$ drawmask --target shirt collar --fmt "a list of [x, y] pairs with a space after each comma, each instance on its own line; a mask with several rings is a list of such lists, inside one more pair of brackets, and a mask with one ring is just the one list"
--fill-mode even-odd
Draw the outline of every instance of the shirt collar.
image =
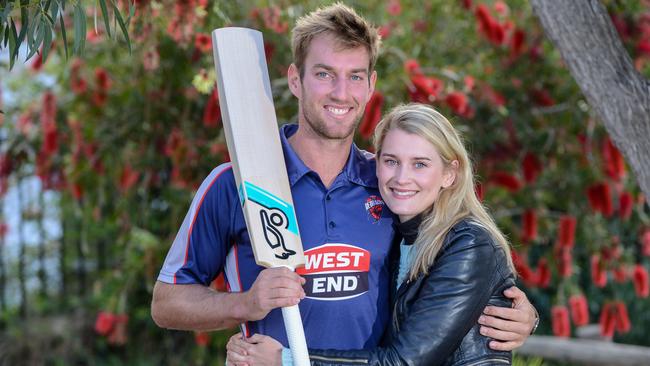
[[[374, 155], [366, 151], [358, 149], [355, 144], [352, 144], [349, 156], [343, 171], [342, 176], [351, 182], [360, 185], [371, 188], [378, 188], [377, 184]], [[311, 171], [304, 163], [289, 144], [288, 140], [298, 129], [298, 124], [285, 124], [280, 129], [280, 136], [290, 184], [292, 186], [303, 176]]]

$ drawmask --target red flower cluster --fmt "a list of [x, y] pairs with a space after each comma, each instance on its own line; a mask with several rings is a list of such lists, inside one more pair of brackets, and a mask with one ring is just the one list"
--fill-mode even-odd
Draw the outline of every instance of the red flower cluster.
[[570, 336], [571, 332], [569, 317], [569, 312], [566, 306], [562, 305], [556, 305], [551, 308], [552, 322], [552, 326], [553, 334], [558, 337], [563, 337], [565, 338]]
[[361, 120], [359, 131], [360, 135], [365, 139], [369, 139], [372, 135], [378, 122], [380, 121], [381, 117], [382, 108], [384, 103], [384, 97], [379, 91], [375, 91], [366, 106], [362, 121]]
[[522, 188], [522, 184], [519, 179], [515, 176], [507, 172], [501, 171], [497, 171], [492, 173], [490, 177], [490, 181], [495, 184], [504, 188], [513, 193], [517, 192]]
[[633, 197], [631, 193], [625, 191], [620, 194], [619, 199], [619, 208], [618, 212], [621, 219], [625, 221], [628, 220], [631, 216], [633, 208]]
[[70, 79], [71, 85], [71, 89], [75, 94], [79, 95], [85, 93], [87, 88], [87, 84], [85, 80], [80, 76], [80, 72], [84, 62], [80, 59], [76, 58], [71, 64]]
[[607, 273], [605, 267], [605, 261], [601, 259], [600, 254], [592, 254], [591, 259], [591, 279], [595, 286], [602, 288], [607, 284]]
[[626, 173], [624, 158], [620, 152], [608, 137], [603, 142], [601, 154], [602, 154], [604, 173], [615, 181], [619, 182], [625, 177]]
[[119, 183], [119, 188], [122, 193], [126, 192], [132, 188], [138, 181], [140, 176], [140, 173], [132, 168], [131, 164], [126, 164], [123, 168], [120, 176]]
[[408, 86], [408, 91], [411, 101], [421, 103], [431, 103], [438, 100], [442, 92], [444, 84], [441, 80], [432, 77], [428, 77], [423, 74], [417, 61], [410, 59], [405, 62], [404, 67], [410, 79], [410, 82]]
[[558, 230], [558, 245], [563, 248], [573, 248], [575, 241], [575, 237], [576, 225], [577, 221], [576, 218], [570, 215], [562, 215], [560, 219]]
[[587, 194], [589, 202], [591, 207], [595, 212], [599, 212], [606, 217], [608, 217], [612, 215], [614, 211], [610, 192], [610, 188], [608, 184], [604, 183], [599, 183], [590, 186], [587, 190]]
[[522, 161], [522, 167], [524, 179], [527, 184], [534, 183], [542, 170], [542, 165], [539, 159], [532, 152], [527, 152]]
[[650, 228], [646, 228], [642, 230], [640, 237], [641, 251], [642, 255], [650, 257]]
[[194, 337], [195, 341], [196, 344], [201, 347], [207, 347], [208, 345], [210, 340], [210, 336], [208, 332], [199, 331], [194, 333]]
[[456, 91], [450, 93], [446, 95], [445, 101], [452, 111], [460, 116], [467, 118], [472, 118], [474, 115], [474, 111], [469, 104], [467, 96], [464, 92]]
[[574, 295], [569, 298], [569, 305], [573, 322], [577, 326], [583, 326], [589, 324], [589, 313], [588, 306], [586, 298], [582, 293], [578, 295]]
[[57, 109], [55, 95], [50, 91], [46, 91], [43, 96], [42, 106], [40, 120], [41, 118], [41, 126], [43, 133], [43, 143], [41, 149], [41, 151], [44, 155], [49, 156], [55, 153], [58, 149], [58, 138], [56, 122], [55, 118]]
[[106, 103], [108, 96], [108, 90], [110, 87], [111, 82], [108, 73], [105, 69], [99, 67], [95, 69], [95, 81], [97, 89], [93, 92], [93, 101], [96, 106], [101, 107]]
[[211, 39], [209, 35], [204, 33], [198, 33], [195, 35], [195, 39], [194, 44], [195, 48], [204, 53], [209, 52], [212, 50], [212, 43]]
[[273, 6], [261, 9], [257, 8], [251, 12], [251, 17], [254, 19], [261, 19], [263, 23], [264, 27], [275, 32], [279, 34], [286, 33], [288, 29], [288, 23], [281, 20], [281, 12], [279, 6]]
[[650, 287], [648, 271], [640, 264], [635, 264], [632, 276], [635, 290], [637, 296], [641, 298], [647, 298], [650, 294]]
[[205, 107], [203, 115], [203, 122], [204, 126], [209, 127], [218, 127], [221, 120], [220, 107], [217, 88], [215, 87], [208, 100]]
[[605, 337], [612, 337], [615, 331], [621, 334], [629, 332], [631, 326], [626, 305], [620, 301], [611, 302], [605, 303], [601, 312], [599, 320], [601, 331], [601, 335]]
[[125, 314], [117, 314], [102, 311], [98, 313], [94, 328], [96, 333], [107, 338], [108, 344], [118, 345], [122, 345], [126, 344], [127, 338], [127, 331], [126, 327], [128, 322], [128, 316]]
[[522, 239], [521, 237], [522, 242], [527, 243], [536, 240], [538, 235], [537, 226], [537, 215], [535, 209], [527, 209], [522, 216]]

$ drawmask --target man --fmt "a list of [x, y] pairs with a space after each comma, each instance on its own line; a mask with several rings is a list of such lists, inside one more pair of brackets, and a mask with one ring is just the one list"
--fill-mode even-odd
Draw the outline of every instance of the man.
[[[375, 163], [370, 155], [357, 149], [353, 142], [354, 131], [374, 90], [377, 76], [374, 68], [380, 43], [378, 32], [352, 10], [339, 3], [316, 11], [300, 19], [293, 31], [292, 45], [294, 60], [288, 71], [289, 88], [299, 101], [298, 125], [285, 125], [281, 130], [281, 138], [307, 263], [297, 274], [285, 269], [263, 269], [255, 264], [230, 164], [224, 164], [214, 169], [199, 189], [164, 263], [153, 293], [152, 316], [159, 326], [178, 329], [209, 330], [228, 328], [242, 323], [246, 334], [262, 333], [273, 337], [286, 346], [287, 342], [279, 308], [299, 303], [308, 345], [313, 348], [343, 349], [372, 347], [377, 345], [390, 315], [388, 300], [389, 278], [387, 260], [393, 233], [393, 217], [379, 196], [375, 174]], [[533, 327], [535, 311], [521, 291], [515, 288], [508, 291], [516, 295], [514, 309], [486, 308], [486, 312], [499, 317], [484, 316], [485, 334], [501, 341], [493, 341], [491, 346], [496, 349], [510, 350], [522, 344]], [[232, 293], [211, 291], [208, 285], [224, 270]]]

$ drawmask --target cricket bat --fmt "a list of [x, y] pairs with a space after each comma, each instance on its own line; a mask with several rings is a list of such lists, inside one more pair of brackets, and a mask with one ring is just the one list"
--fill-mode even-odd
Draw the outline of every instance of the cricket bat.
[[[225, 135], [235, 178], [255, 258], [257, 264], [266, 267], [286, 267], [292, 270], [303, 265], [305, 261], [278, 129], [261, 32], [245, 28], [229, 27], [216, 29], [212, 33], [213, 51], [216, 71], [218, 92]], [[310, 366], [304, 331], [298, 305], [282, 308], [282, 312], [290, 349], [296, 366]]]

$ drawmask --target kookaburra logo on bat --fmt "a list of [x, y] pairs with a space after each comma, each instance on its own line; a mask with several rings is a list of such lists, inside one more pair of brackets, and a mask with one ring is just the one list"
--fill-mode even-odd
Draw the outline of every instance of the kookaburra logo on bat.
[[275, 257], [285, 260], [290, 256], [296, 254], [296, 252], [286, 247], [284, 238], [282, 231], [286, 230], [288, 226], [288, 220], [284, 212], [278, 209], [272, 208], [265, 208], [260, 210], [260, 217], [262, 224], [265, 240], [271, 249], [272, 247]]

